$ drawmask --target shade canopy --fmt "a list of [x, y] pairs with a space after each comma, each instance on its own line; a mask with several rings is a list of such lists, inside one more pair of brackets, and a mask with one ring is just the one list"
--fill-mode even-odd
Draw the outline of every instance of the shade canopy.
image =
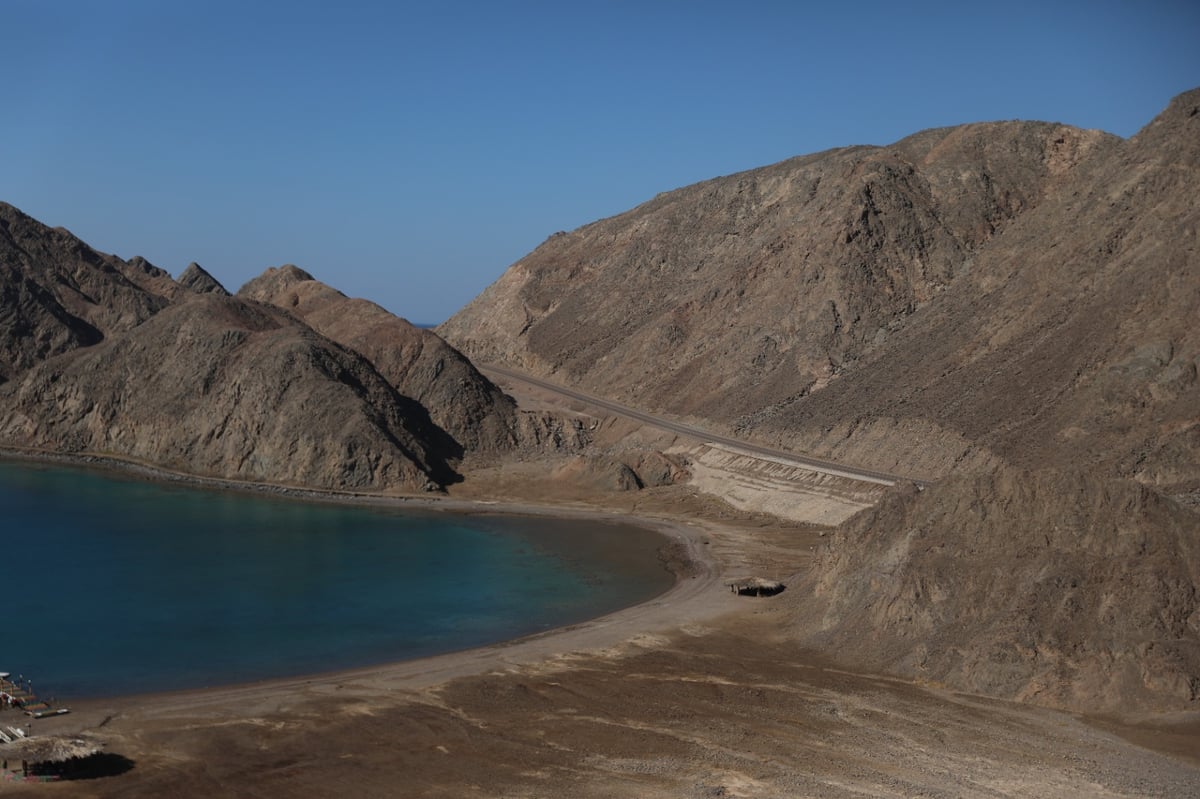
[[71, 759], [88, 757], [102, 751], [103, 745], [96, 739], [85, 736], [38, 736], [23, 738], [8, 744], [0, 744], [0, 758], [8, 761], [10, 765], [15, 762], [24, 761], [32, 763], [64, 762]]

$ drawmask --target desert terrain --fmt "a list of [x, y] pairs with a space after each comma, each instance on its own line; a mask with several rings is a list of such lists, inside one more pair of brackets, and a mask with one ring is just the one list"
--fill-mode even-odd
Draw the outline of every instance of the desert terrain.
[[[986, 123], [924, 131], [887, 147], [844, 147], [667, 192], [628, 212], [549, 238], [437, 330], [422, 330], [291, 265], [269, 269], [233, 293], [194, 263], [177, 279], [141, 258], [118, 259], [0, 202], [0, 445], [6, 452], [139, 470], [147, 476], [356, 502], [620, 518], [659, 529], [676, 588], [652, 602], [561, 631], [440, 658], [262, 684], [78, 702], [69, 716], [34, 722], [36, 735], [91, 735], [105, 748], [73, 781], [0, 787], [12, 796], [815, 797], [890, 796], [1200, 796], [1200, 269], [1199, 251], [1200, 90], [1191, 90], [1129, 139], [1047, 122]], [[755, 576], [787, 586], [773, 597], [738, 596], [729, 585]]]
[[[126, 697], [76, 704], [70, 717], [36, 722], [38, 734], [81, 733], [104, 740], [112, 775], [51, 785], [8, 787], [14, 795], [129, 796], [473, 796], [790, 796], [1187, 796], [1200, 789], [1200, 712], [1101, 714], [1068, 712], [951, 688], [933, 679], [905, 679], [854, 665], [843, 653], [879, 650], [875, 638], [810, 647], [797, 640], [797, 618], [819, 600], [809, 586], [835, 528], [742, 511], [686, 485], [614, 493], [499, 468], [465, 483], [446, 498], [342, 496], [343, 501], [563, 515], [599, 515], [651, 525], [665, 534], [662, 558], [677, 575], [677, 587], [657, 600], [590, 622], [525, 640], [419, 661], [299, 679], [174, 694]], [[735, 596], [727, 583], [748, 575], [768, 575], [788, 583], [790, 590], [771, 598]], [[545, 409], [554, 403], [552, 394], [508, 384], [522, 404]], [[594, 416], [577, 400], [568, 411], [598, 426], [621, 427], [619, 418]], [[647, 438], [664, 435], [647, 424], [636, 431]], [[496, 503], [499, 494], [518, 502]]]
[[1196, 713], [1096, 718], [948, 689], [934, 681], [902, 679], [851, 668], [828, 653], [798, 645], [789, 630], [796, 601], [734, 596], [725, 584], [732, 576], [767, 573], [793, 580], [807, 572], [828, 529], [731, 511], [689, 491], [666, 488], [598, 505], [553, 495], [554, 506], [522, 504], [512, 510], [614, 515], [650, 521], [675, 542], [663, 553], [680, 577], [676, 589], [650, 603], [569, 629], [467, 653], [338, 674], [169, 695], [129, 697], [78, 704], [70, 717], [36, 722], [39, 735], [82, 731], [104, 739], [114, 775], [49, 785], [8, 786], [13, 796], [481, 796], [797, 797], [908, 796], [1188, 796], [1200, 789], [1200, 718]]

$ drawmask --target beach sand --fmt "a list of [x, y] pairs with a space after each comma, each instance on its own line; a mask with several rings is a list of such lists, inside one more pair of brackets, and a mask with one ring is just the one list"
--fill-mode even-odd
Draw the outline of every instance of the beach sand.
[[[1195, 717], [1160, 719], [1134, 726], [952, 692], [877, 675], [861, 674], [797, 643], [777, 598], [735, 597], [725, 581], [754, 574], [786, 581], [808, 568], [823, 530], [740, 513], [676, 487], [621, 495], [527, 497], [524, 503], [475, 503], [470, 496], [429, 501], [450, 511], [544, 513], [640, 523], [664, 532], [666, 557], [679, 577], [673, 589], [650, 602], [592, 621], [514, 642], [416, 661], [258, 684], [77, 703], [69, 717], [35, 722], [35, 734], [88, 731], [105, 740], [112, 776], [47, 785], [0, 785], [4, 795], [124, 797], [543, 797], [1178, 796], [1200, 795], [1200, 726]], [[412, 503], [419, 501], [360, 497], [356, 501]]]

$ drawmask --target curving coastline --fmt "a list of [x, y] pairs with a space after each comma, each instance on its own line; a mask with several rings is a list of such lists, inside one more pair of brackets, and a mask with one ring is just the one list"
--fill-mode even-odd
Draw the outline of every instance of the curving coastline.
[[247, 683], [76, 700], [76, 717], [62, 726], [85, 725], [87, 711], [105, 707], [106, 713], [134, 707], [180, 708], [247, 700], [251, 696], [273, 696], [304, 688], [367, 680], [386, 690], [417, 689], [494, 668], [534, 662], [562, 652], [610, 647], [633, 635], [661, 630], [688, 620], [696, 620], [729, 609], [725, 601], [696, 604], [706, 597], [725, 598], [717, 563], [701, 543], [707, 532], [678, 520], [653, 519], [622, 513], [557, 505], [487, 500], [472, 500], [424, 495], [395, 495], [311, 489], [281, 484], [248, 482], [193, 475], [119, 457], [88, 454], [67, 454], [0, 447], [0, 458], [111, 471], [149, 481], [204, 489], [262, 494], [297, 501], [406, 510], [435, 511], [467, 516], [504, 515], [598, 521], [633, 526], [657, 533], [665, 542], [659, 551], [661, 564], [674, 574], [674, 584], [664, 592], [644, 602], [585, 621], [479, 647], [422, 658], [295, 676], [272, 678]]
[[[657, 598], [589, 621], [498, 644], [427, 658], [242, 685], [84, 701], [63, 718], [34, 722], [37, 735], [89, 731], [131, 767], [107, 779], [78, 783], [64, 795], [118, 797], [399, 795], [410, 796], [638, 796], [652, 799], [690, 795], [1075, 795], [1099, 792], [1112, 796], [1189, 795], [1200, 788], [1200, 766], [1193, 753], [1200, 727], [1190, 718], [1142, 725], [1100, 724], [1070, 714], [946, 690], [942, 687], [847, 669], [805, 646], [788, 630], [787, 600], [736, 598], [722, 578], [772, 568], [804, 572], [822, 531], [744, 517], [737, 519], [669, 498], [607, 509], [525, 502], [404, 497], [342, 496], [302, 491], [299, 498], [488, 513], [511, 512], [634, 522], [665, 535], [676, 583]], [[20, 787], [12, 795], [35, 796], [37, 787]]]

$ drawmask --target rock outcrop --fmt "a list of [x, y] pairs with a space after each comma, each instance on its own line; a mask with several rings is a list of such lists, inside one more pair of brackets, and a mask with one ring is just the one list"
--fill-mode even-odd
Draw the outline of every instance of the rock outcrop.
[[1132, 481], [1103, 479], [1075, 472], [1027, 471], [1005, 467], [985, 476], [950, 479], [921, 491], [911, 487], [894, 489], [881, 503], [844, 523], [829, 537], [807, 586], [792, 592], [798, 626], [809, 640], [859, 668], [882, 669], [968, 691], [1092, 712], [1189, 709], [1200, 699], [1200, 516]]
[[230, 294], [223, 285], [197, 263], [193, 262], [179, 275], [178, 282], [181, 287], [196, 293], [212, 293], [227, 297]]

